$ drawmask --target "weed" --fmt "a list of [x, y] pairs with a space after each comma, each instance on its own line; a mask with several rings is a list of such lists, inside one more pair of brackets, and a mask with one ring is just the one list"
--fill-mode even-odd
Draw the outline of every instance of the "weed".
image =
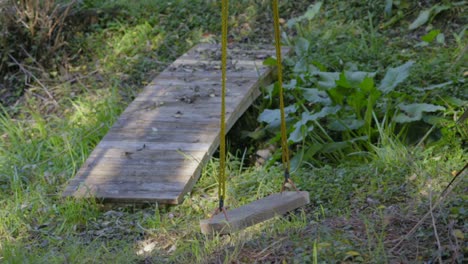
[[[80, 201], [60, 198], [60, 193], [123, 109], [149, 80], [189, 47], [201, 41], [215, 42], [219, 26], [218, 1], [188, 1], [82, 1], [70, 12], [69, 21], [82, 20], [71, 33], [67, 47], [51, 57], [68, 54], [49, 68], [43, 68], [34, 54], [27, 55], [9, 68], [23, 66], [28, 73], [15, 73], [7, 78], [32, 79], [23, 98], [0, 114], [0, 252], [0, 262], [11, 263], [126, 263], [289, 262], [405, 262], [430, 260], [432, 256], [433, 225], [424, 225], [398, 253], [388, 250], [395, 240], [405, 235], [427, 208], [429, 192], [440, 192], [451, 179], [452, 172], [466, 162], [466, 125], [455, 123], [466, 104], [466, 86], [462, 76], [466, 42], [465, 29], [457, 16], [445, 21], [444, 16], [463, 13], [463, 6], [457, 6], [434, 15], [422, 25], [410, 31], [408, 27], [428, 5], [418, 8], [410, 1], [360, 1], [325, 1], [307, 8], [309, 1], [281, 1], [284, 19], [293, 14], [298, 18], [284, 24], [284, 39], [297, 53], [286, 61], [290, 136], [296, 163], [292, 176], [299, 188], [310, 191], [312, 204], [286, 218], [276, 218], [230, 236], [204, 236], [199, 233], [198, 221], [205, 218], [216, 207], [218, 162], [216, 156], [207, 164], [198, 183], [182, 204], [175, 207], [156, 205], [137, 207], [118, 205], [104, 207], [92, 200]], [[282, 173], [273, 156], [266, 167], [248, 167], [247, 157], [270, 136], [275, 139], [276, 88], [273, 84], [242, 123], [238, 130], [255, 129], [256, 142], [240, 143], [235, 133], [230, 137], [232, 153], [228, 155], [229, 183], [227, 204], [235, 208], [276, 191], [282, 184]], [[241, 42], [272, 42], [268, 1], [231, 1], [232, 18], [230, 24], [233, 40]], [[443, 258], [461, 259], [464, 212], [463, 197], [454, 197], [434, 215], [441, 246], [448, 249], [440, 253]], [[256, 117], [260, 113], [267, 124], [257, 129]], [[458, 185], [456, 193], [464, 192]]]
[[[58, 54], [64, 55], [68, 36], [66, 28], [66, 20], [73, 9], [76, 1], [69, 1], [65, 3], [53, 0], [41, 1], [23, 0], [25, 1], [4, 1], [0, 7], [0, 15], [1, 13], [0, 26], [2, 33], [0, 36], [0, 49], [3, 51], [0, 58], [1, 85], [0, 102], [3, 104], [10, 104], [19, 98], [23, 93], [25, 88], [24, 83], [29, 84], [29, 78], [35, 78], [36, 73], [55, 66], [57, 62], [64, 63], [65, 56], [60, 57]], [[12, 86], [18, 89], [7, 88]], [[41, 83], [37, 79], [36, 82]]]
[[[350, 23], [343, 32], [330, 32], [315, 25], [321, 23], [319, 13], [322, 2], [311, 6], [308, 12], [295, 20], [291, 20], [288, 26], [294, 27], [300, 35], [294, 39], [286, 37], [286, 42], [292, 44], [296, 55], [286, 63], [290, 71], [289, 82], [285, 82], [286, 94], [292, 104], [286, 108], [289, 126], [289, 142], [296, 145], [299, 150], [292, 161], [295, 168], [302, 163], [322, 164], [329, 161], [336, 162], [354, 157], [368, 158], [378, 144], [390, 137], [408, 143], [418, 142], [430, 128], [443, 129], [443, 126], [435, 125], [434, 120], [450, 122], [448, 118], [443, 118], [440, 113], [446, 116], [450, 114], [445, 110], [456, 107], [459, 114], [462, 109], [461, 105], [456, 106], [447, 101], [443, 102], [429, 95], [443, 91], [438, 89], [449, 86], [454, 88], [458, 86], [455, 82], [449, 81], [421, 88], [411, 87], [406, 79], [412, 79], [410, 70], [420, 63], [413, 61], [407, 61], [400, 66], [383, 70], [381, 64], [373, 71], [358, 71], [357, 65], [363, 58], [356, 58], [350, 53], [354, 50], [361, 50], [358, 55], [374, 53], [375, 57], [368, 61], [395, 59], [391, 54], [382, 53], [384, 42], [375, 26], [372, 14], [368, 13], [368, 26]], [[329, 50], [321, 50], [321, 47], [329, 47], [322, 42], [332, 41], [343, 37], [343, 46], [347, 50], [340, 50], [340, 61], [333, 68], [345, 68], [340, 71], [330, 72], [325, 69], [331, 67], [325, 63], [333, 60], [333, 55], [320, 58], [321, 54], [330, 54]], [[259, 116], [258, 120], [266, 124], [264, 131], [276, 130], [278, 120], [278, 110], [266, 109]], [[274, 99], [278, 92], [276, 84], [266, 90], [265, 101], [272, 106], [278, 105]], [[361, 44], [359, 39], [349, 35], [353, 30], [363, 37]], [[454, 100], [466, 103], [463, 95]], [[269, 65], [275, 62], [268, 58], [265, 63]], [[380, 83], [376, 82], [379, 75], [383, 75]], [[426, 66], [425, 61], [419, 64]], [[425, 69], [426, 73], [432, 71]], [[273, 141], [278, 139], [277, 135]]]

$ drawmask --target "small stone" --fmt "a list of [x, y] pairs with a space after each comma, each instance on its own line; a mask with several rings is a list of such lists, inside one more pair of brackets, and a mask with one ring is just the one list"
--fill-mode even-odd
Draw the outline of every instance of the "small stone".
[[369, 197], [368, 198], [367, 196], [366, 201], [369, 205], [373, 205], [374, 206], [380, 204], [380, 202], [376, 199]]
[[168, 251], [168, 253], [172, 253], [173, 252], [177, 249], [176, 245], [172, 245]]
[[144, 246], [143, 251], [146, 252], [150, 252], [155, 248], [156, 244], [155, 242], [152, 242]]

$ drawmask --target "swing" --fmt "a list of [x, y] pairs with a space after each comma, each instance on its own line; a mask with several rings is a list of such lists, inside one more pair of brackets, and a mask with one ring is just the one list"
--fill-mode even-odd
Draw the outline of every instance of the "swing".
[[[226, 196], [226, 177], [225, 173], [226, 147], [225, 137], [226, 133], [225, 120], [226, 73], [227, 67], [228, 0], [222, 0], [222, 62], [222, 81], [221, 104], [220, 131], [220, 168], [218, 176], [219, 183], [218, 187], [219, 205], [214, 214], [210, 219], [205, 219], [200, 221], [200, 225], [202, 233], [207, 234], [228, 234], [245, 228], [283, 214], [301, 207], [309, 203], [309, 193], [304, 191], [298, 191], [290, 177], [290, 166], [286, 130], [284, 107], [284, 101], [282, 81], [282, 66], [280, 40], [278, 0], [274, 0], [272, 5], [274, 20], [275, 42], [277, 60], [281, 123], [281, 135], [282, 161], [284, 169], [284, 181], [280, 193], [273, 194], [266, 197], [227, 212], [224, 203]], [[285, 191], [285, 188], [288, 183], [293, 187], [294, 191]]]

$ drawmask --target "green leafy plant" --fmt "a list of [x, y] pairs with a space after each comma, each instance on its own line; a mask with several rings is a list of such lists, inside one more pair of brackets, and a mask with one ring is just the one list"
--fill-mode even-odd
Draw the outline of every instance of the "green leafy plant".
[[[297, 56], [296, 62], [292, 67], [291, 81], [284, 83], [285, 91], [291, 103], [285, 110], [289, 129], [288, 141], [300, 148], [293, 162], [294, 167], [304, 160], [311, 161], [314, 156], [314, 163], [323, 158], [336, 162], [349, 155], [362, 156], [375, 150], [374, 145], [379, 144], [384, 136], [382, 133], [395, 134], [397, 139], [404, 140], [408, 130], [407, 125], [416, 122], [423, 122], [429, 126], [431, 118], [435, 118], [435, 114], [446, 109], [443, 105], [416, 102], [417, 98], [412, 95], [396, 89], [410, 76], [410, 71], [416, 62], [409, 61], [399, 66], [388, 68], [380, 82], [377, 78], [377, 72], [368, 72], [355, 70], [345, 70], [341, 72], [333, 72], [321, 71], [319, 63], [309, 62], [309, 41], [303, 38], [298, 38], [295, 44], [294, 49]], [[279, 124], [279, 109], [265, 109], [259, 116], [258, 120], [266, 124], [265, 129], [276, 131]], [[271, 102], [278, 92], [277, 84], [269, 87], [266, 98]], [[271, 58], [264, 63], [271, 64]], [[278, 136], [272, 140], [278, 140]]]
[[322, 6], [323, 2], [319, 1], [309, 6], [309, 7], [306, 12], [302, 15], [295, 18], [290, 19], [287, 23], [288, 28], [289, 27], [292, 27], [298, 23], [302, 22], [303, 21], [309, 21], [313, 19], [314, 17], [318, 15]]
[[451, 5], [441, 5], [437, 4], [429, 8], [421, 11], [416, 19], [409, 25], [408, 30], [412, 30], [416, 29], [430, 21], [437, 15], [442, 12], [446, 10], [448, 10], [453, 6]]

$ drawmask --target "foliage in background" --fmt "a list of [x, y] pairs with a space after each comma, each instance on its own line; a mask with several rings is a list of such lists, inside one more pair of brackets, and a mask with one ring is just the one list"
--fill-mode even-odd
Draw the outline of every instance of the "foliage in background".
[[52, 0], [40, 1], [31, 0], [11, 1], [3, 1], [0, 5], [0, 48], [1, 52], [0, 59], [0, 104], [8, 104], [14, 102], [19, 96], [23, 94], [23, 91], [30, 83], [37, 82], [36, 74], [41, 71], [43, 72], [50, 67], [66, 63], [67, 55], [64, 51], [69, 35], [66, 28], [66, 22], [75, 5], [76, 0], [64, 2]]
[[[459, 87], [466, 91], [465, 81], [463, 77], [439, 76], [435, 78], [439, 83], [431, 84], [421, 87], [421, 83], [411, 83], [412, 68], [428, 63], [429, 57], [421, 57], [414, 60], [403, 59], [400, 66], [381, 69], [377, 68], [372, 71], [359, 71], [358, 67], [362, 58], [356, 60], [340, 61], [338, 65], [327, 66], [325, 61], [317, 59], [317, 52], [321, 53], [320, 47], [330, 40], [329, 36], [346, 32], [361, 31], [365, 40], [347, 38], [335, 49], [360, 49], [361, 53], [378, 50], [376, 61], [393, 59], [392, 48], [388, 47], [371, 25], [367, 32], [358, 25], [353, 25], [341, 32], [337, 29], [333, 32], [320, 30], [319, 26], [315, 26], [311, 37], [307, 27], [325, 22], [314, 19], [320, 12], [322, 1], [309, 6], [308, 12], [298, 18], [289, 20], [286, 26], [295, 28], [299, 35], [293, 39], [285, 36], [287, 42], [291, 44], [295, 55], [286, 62], [289, 69], [289, 81], [284, 84], [285, 90], [290, 103], [286, 110], [289, 127], [289, 142], [296, 145], [299, 150], [293, 160], [293, 167], [297, 167], [301, 161], [317, 165], [329, 162], [338, 162], [355, 157], [369, 158], [377, 146], [381, 146], [387, 138], [411, 144], [421, 142], [434, 130], [459, 136], [462, 142], [467, 140], [463, 133], [449, 132], [447, 127], [453, 128], [464, 107], [468, 102], [468, 95], [462, 93], [458, 95], [444, 92], [444, 90]], [[265, 123], [267, 130], [277, 131], [279, 120], [279, 110], [266, 108], [259, 116], [258, 120]], [[265, 98], [270, 105], [277, 105], [278, 90], [276, 85], [271, 85], [267, 90]], [[264, 64], [274, 66], [275, 59], [267, 59]], [[442, 135], [433, 136], [432, 140], [440, 140]], [[428, 35], [423, 35], [423, 41], [427, 41]], [[329, 68], [342, 70], [329, 72]], [[278, 133], [274, 140], [278, 139]]]
[[[328, 1], [308, 7], [311, 1], [280, 1], [284, 25], [284, 42], [296, 52], [286, 61], [290, 136], [297, 169], [292, 176], [299, 187], [310, 192], [312, 204], [296, 214], [276, 219], [227, 237], [205, 237], [199, 233], [198, 220], [205, 217], [216, 206], [218, 161], [215, 156], [204, 169], [201, 178], [182, 204], [174, 208], [151, 203], [144, 206], [108, 206], [89, 201], [62, 200], [60, 194], [66, 184], [128, 103], [151, 78], [190, 47], [200, 42], [217, 42], [219, 30], [219, 0], [100, 1], [85, 0], [76, 2], [69, 11], [64, 25], [58, 25], [51, 36], [60, 36], [35, 45], [46, 47], [57, 45], [57, 51], [42, 58], [23, 54], [22, 40], [9, 33], [5, 43], [5, 16], [0, 16], [2, 31], [0, 42], [9, 47], [18, 64], [2, 52], [2, 67], [7, 67], [1, 98], [6, 104], [0, 122], [0, 263], [180, 263], [263, 262], [268, 263], [297, 262], [363, 262], [368, 263], [432, 261], [439, 257], [448, 262], [462, 258], [467, 200], [460, 185], [454, 189], [455, 195], [436, 208], [432, 221], [427, 221], [396, 252], [389, 249], [396, 239], [405, 236], [451, 179], [454, 172], [466, 162], [467, 124], [454, 122], [460, 115], [468, 93], [463, 74], [466, 70], [466, 5], [451, 1], [376, 1], [372, 0]], [[273, 166], [249, 167], [257, 149], [277, 139], [274, 121], [266, 129], [256, 121], [258, 112], [275, 116], [264, 109], [277, 110], [276, 89], [272, 86], [261, 100], [240, 121], [234, 130], [259, 129], [246, 135], [269, 135], [248, 140], [230, 136], [232, 152], [229, 156], [228, 204], [237, 207], [278, 190], [282, 180], [280, 167], [275, 166], [275, 156], [269, 161]], [[270, 1], [231, 0], [230, 34], [235, 42], [272, 43]], [[58, 15], [68, 1], [18, 1], [17, 5], [55, 3]], [[407, 29], [426, 10], [430, 10], [429, 19], [413, 30]], [[23, 24], [17, 23], [7, 30], [22, 30], [21, 38], [30, 36]], [[422, 143], [416, 148], [402, 144], [403, 134], [409, 142]], [[314, 156], [310, 142], [322, 142]], [[35, 50], [32, 46], [28, 53], [46, 54], [49, 50]], [[47, 28], [57, 17], [40, 21]], [[434, 250], [436, 228], [441, 246]], [[55, 43], [53, 39], [64, 39], [64, 43]], [[399, 120], [420, 119], [406, 123]]]

